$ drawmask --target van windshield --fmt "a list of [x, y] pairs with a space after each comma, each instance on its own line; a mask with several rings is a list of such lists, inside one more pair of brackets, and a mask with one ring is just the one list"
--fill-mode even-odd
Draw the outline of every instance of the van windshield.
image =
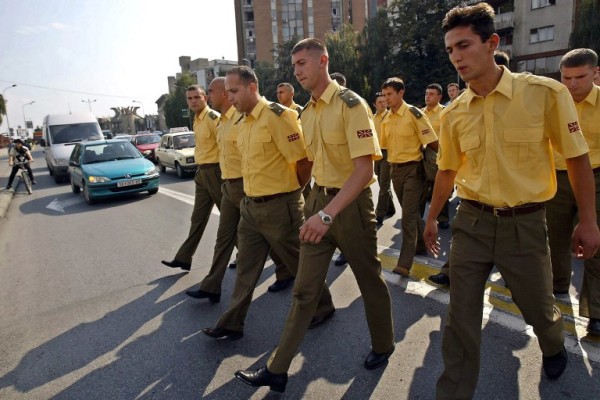
[[81, 123], [77, 124], [55, 125], [49, 126], [52, 144], [71, 143], [86, 140], [93, 140], [102, 139], [103, 136], [97, 123]]

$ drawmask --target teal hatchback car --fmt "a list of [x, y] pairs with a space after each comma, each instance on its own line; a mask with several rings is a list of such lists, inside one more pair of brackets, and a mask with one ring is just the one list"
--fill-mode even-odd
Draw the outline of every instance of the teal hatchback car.
[[147, 191], [152, 195], [157, 193], [159, 188], [159, 170], [154, 164], [146, 159], [129, 141], [119, 139], [84, 142], [77, 143], [72, 151], [69, 163], [69, 172], [72, 191], [76, 194], [83, 190], [86, 203], [91, 204], [98, 199], [119, 196], [126, 194]]

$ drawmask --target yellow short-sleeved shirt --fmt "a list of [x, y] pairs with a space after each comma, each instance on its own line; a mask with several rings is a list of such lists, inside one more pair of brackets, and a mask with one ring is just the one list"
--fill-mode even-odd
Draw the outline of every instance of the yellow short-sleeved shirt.
[[382, 140], [388, 151], [388, 162], [393, 163], [403, 163], [413, 161], [420, 161], [422, 157], [421, 147], [437, 140], [439, 140], [431, 125], [427, 117], [417, 109], [415, 110], [422, 116], [418, 117], [411, 112], [409, 103], [403, 102], [396, 112], [389, 110], [382, 122]]
[[588, 149], [578, 124], [575, 106], [566, 87], [552, 79], [530, 75], [514, 74], [505, 68], [502, 77], [495, 89], [486, 98], [476, 95], [470, 88], [441, 113], [440, 149], [438, 153], [438, 165], [440, 170], [457, 170], [455, 183], [458, 188], [458, 196], [497, 207], [515, 206], [533, 202], [543, 202], [552, 198], [556, 191], [556, 178], [552, 153], [552, 145], [567, 159], [587, 153]]
[[[600, 167], [600, 87], [594, 85], [587, 97], [582, 101], [575, 104], [581, 129], [589, 148], [589, 157], [592, 168]], [[561, 170], [566, 170], [566, 163], [564, 158], [554, 150], [556, 169]]]
[[[328, 86], [320, 98], [316, 100], [311, 98], [301, 115], [302, 126], [304, 131], [308, 157], [313, 163], [312, 173], [316, 183], [320, 186], [341, 188], [353, 172], [354, 166], [352, 159], [369, 155], [375, 160], [382, 157], [370, 109], [365, 101], [357, 95], [351, 92], [347, 92], [346, 98], [354, 104], [351, 108], [340, 96], [341, 87], [334, 80]], [[375, 177], [369, 184], [375, 181]]]
[[301, 111], [302, 113], [303, 107], [299, 105], [293, 101], [292, 101], [291, 105], [287, 108], [289, 108], [295, 111], [296, 111], [299, 115]]
[[433, 110], [429, 110], [425, 106], [422, 110], [424, 114], [428, 117], [430, 123], [433, 128], [436, 135], [439, 135], [440, 129], [440, 118], [439, 118], [442, 111], [445, 107], [441, 104], [437, 104], [435, 108]]
[[[250, 114], [246, 115], [239, 125], [238, 147], [242, 157], [242, 173], [244, 180], [244, 190], [246, 195], [254, 197], [290, 192], [300, 188], [297, 175], [296, 162], [306, 157], [304, 137], [298, 121], [296, 112], [275, 103], [270, 103], [263, 96]], [[280, 111], [279, 115], [271, 109], [271, 105]]]
[[382, 150], [387, 149], [384, 146], [382, 139], [382, 131], [381, 124], [383, 120], [383, 119], [389, 110], [385, 110], [384, 112], [380, 113], [376, 113], [373, 117], [374, 124], [380, 146]]
[[221, 115], [217, 128], [217, 140], [219, 151], [219, 160], [222, 178], [225, 179], [235, 179], [242, 176], [241, 159], [241, 155], [237, 145], [240, 124], [235, 124], [242, 118], [242, 114], [236, 111], [235, 107], [231, 106], [228, 111]]
[[216, 137], [217, 131], [217, 124], [219, 120], [219, 113], [206, 106], [200, 113], [196, 114], [193, 127], [195, 135], [195, 149], [194, 154], [196, 163], [200, 164], [219, 163], [219, 154]]

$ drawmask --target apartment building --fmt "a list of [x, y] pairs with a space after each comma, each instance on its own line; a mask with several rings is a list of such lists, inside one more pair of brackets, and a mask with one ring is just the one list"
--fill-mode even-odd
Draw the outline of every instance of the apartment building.
[[235, 0], [236, 23], [239, 63], [253, 66], [258, 61], [273, 62], [274, 52], [278, 46], [294, 38], [316, 37], [322, 40], [327, 32], [338, 30], [345, 23], [350, 23], [358, 31], [363, 30], [368, 14], [368, 7], [374, 0]]

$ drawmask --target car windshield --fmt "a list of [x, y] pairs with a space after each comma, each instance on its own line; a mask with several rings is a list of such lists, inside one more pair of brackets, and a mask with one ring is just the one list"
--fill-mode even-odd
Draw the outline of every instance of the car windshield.
[[128, 142], [115, 142], [113, 143], [103, 143], [86, 146], [82, 163], [87, 164], [99, 163], [118, 160], [138, 158], [143, 157], [136, 148]]
[[78, 124], [53, 125], [49, 126], [51, 138], [53, 144], [59, 144], [77, 142], [85, 140], [95, 140], [103, 138], [98, 123], [80, 123]]
[[195, 147], [195, 136], [192, 134], [189, 134], [185, 135], [181, 135], [173, 137], [174, 149], [192, 148]]
[[145, 135], [143, 136], [139, 136], [135, 138], [135, 144], [140, 145], [158, 143], [160, 142], [160, 137], [157, 135]]

